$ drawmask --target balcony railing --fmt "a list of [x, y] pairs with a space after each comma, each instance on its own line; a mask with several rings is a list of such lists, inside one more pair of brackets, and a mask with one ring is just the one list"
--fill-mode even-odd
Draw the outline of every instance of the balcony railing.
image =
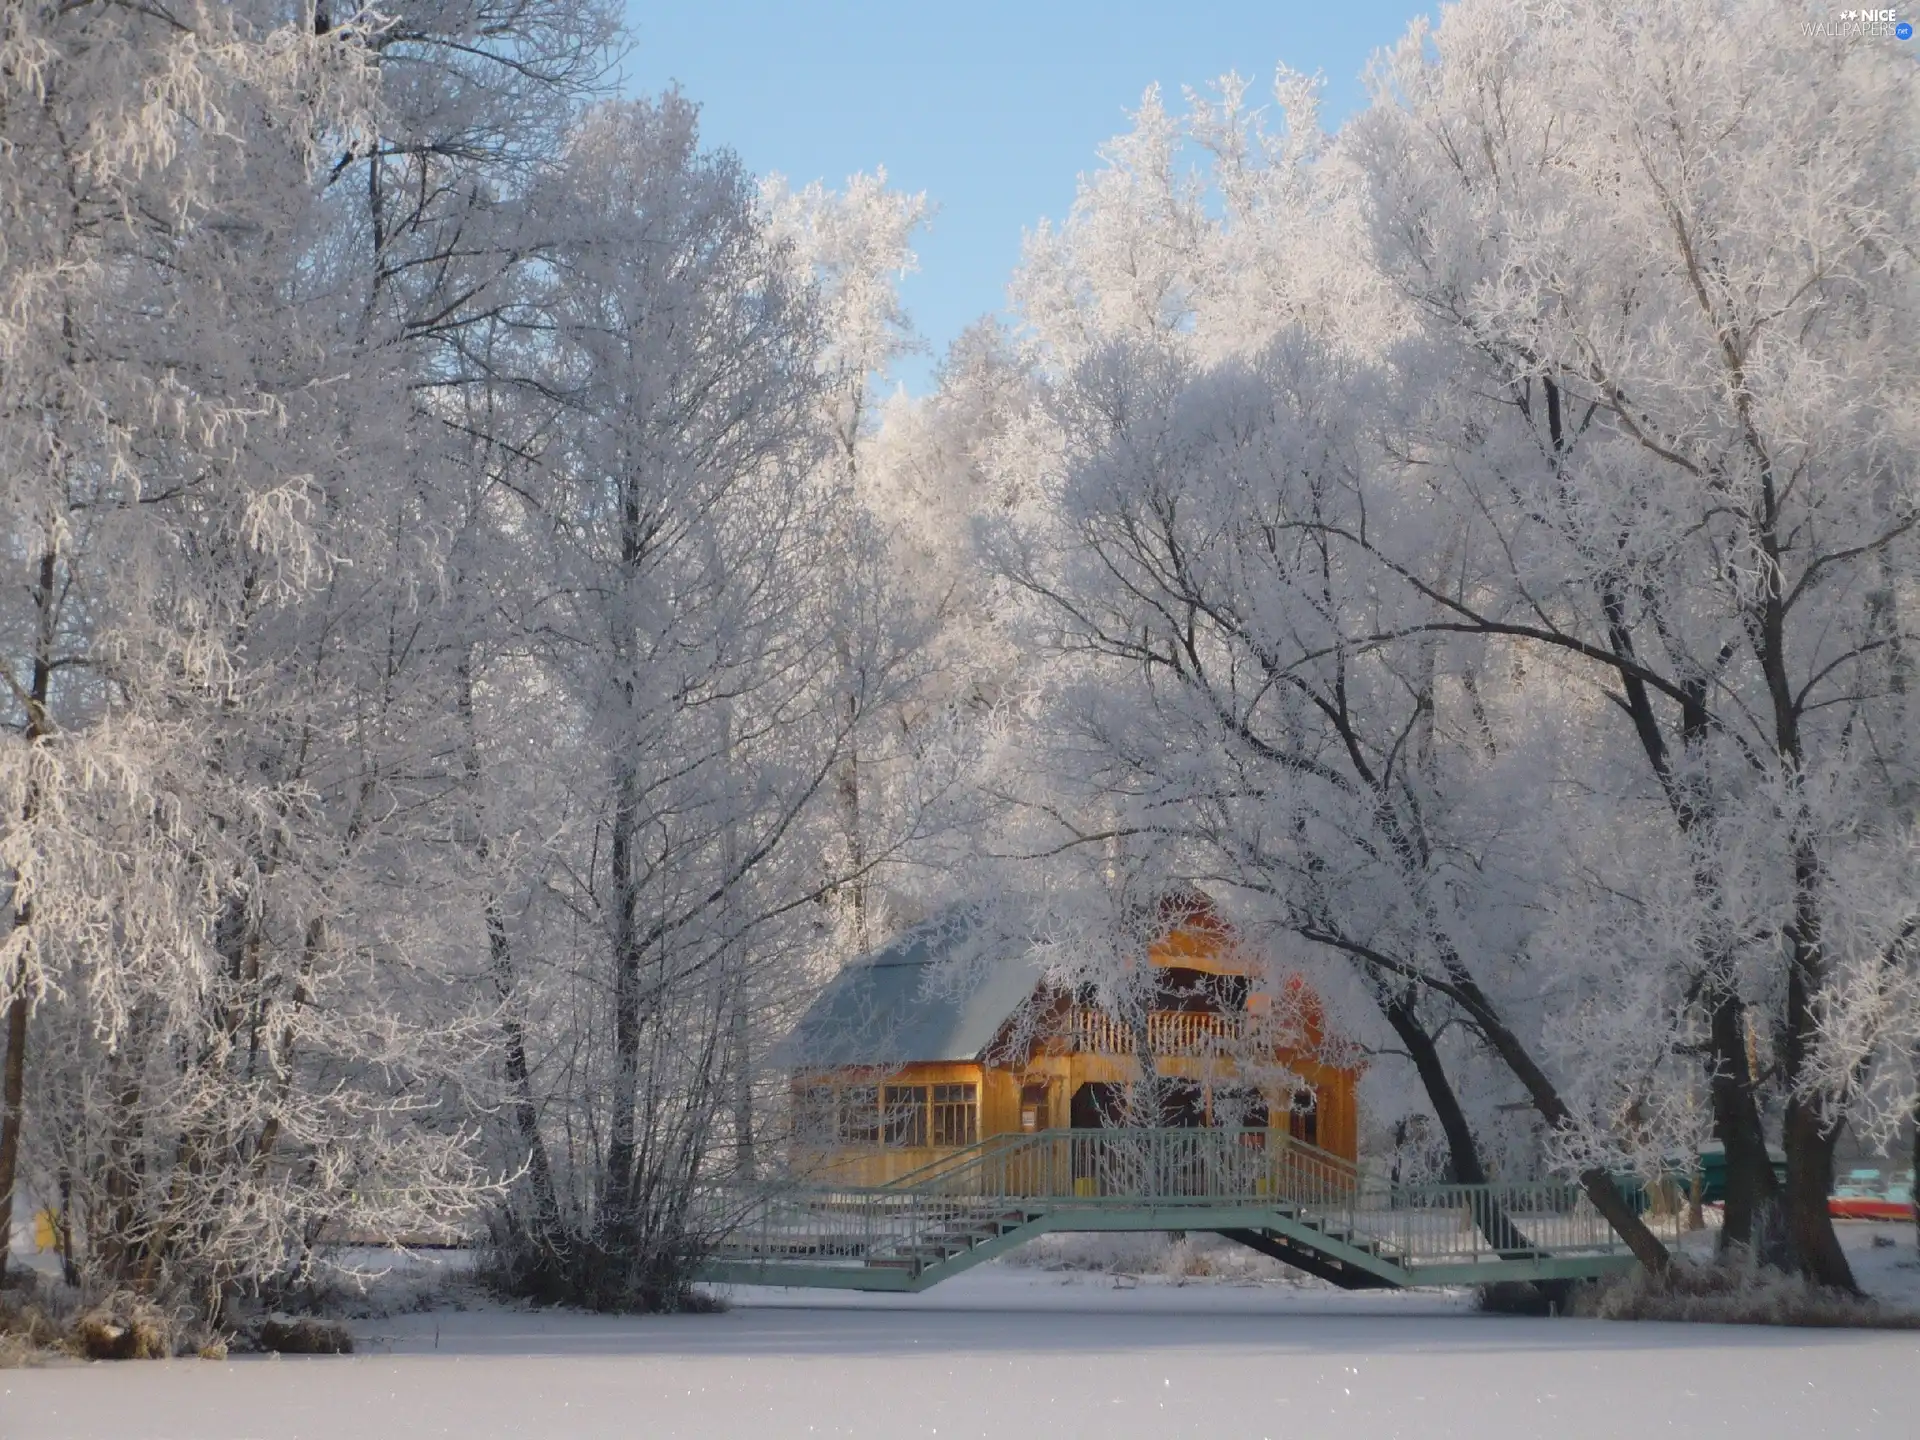
[[[1156, 1056], [1199, 1056], [1226, 1052], [1273, 1039], [1270, 1022], [1263, 1014], [1236, 1012], [1150, 1011], [1147, 1017], [1146, 1036], [1149, 1052]], [[1089, 1007], [1075, 1007], [1069, 1014], [1063, 1033], [1070, 1047], [1078, 1053], [1129, 1055], [1137, 1051], [1136, 1035], [1131, 1027], [1109, 1013]]]

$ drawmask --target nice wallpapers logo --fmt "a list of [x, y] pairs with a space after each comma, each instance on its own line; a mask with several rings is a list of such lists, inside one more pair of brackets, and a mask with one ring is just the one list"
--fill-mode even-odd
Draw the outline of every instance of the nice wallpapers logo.
[[1913, 37], [1913, 26], [1896, 8], [1876, 9], [1847, 9], [1836, 11], [1829, 19], [1809, 21], [1805, 27], [1808, 34], [1817, 38], [1908, 41]]

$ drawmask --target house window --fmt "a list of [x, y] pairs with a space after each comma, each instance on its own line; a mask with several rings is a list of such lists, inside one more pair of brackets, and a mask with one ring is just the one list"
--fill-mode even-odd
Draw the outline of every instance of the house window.
[[889, 1086], [884, 1088], [884, 1143], [891, 1147], [922, 1147], [927, 1144], [928, 1124], [928, 1089], [923, 1086]]
[[975, 1084], [939, 1084], [931, 1087], [932, 1144], [936, 1146], [955, 1147], [976, 1143], [978, 1136], [978, 1092]]
[[1045, 1082], [1029, 1083], [1021, 1088], [1021, 1130], [1031, 1133], [1048, 1129], [1050, 1124], [1049, 1107], [1049, 1088]]
[[941, 1085], [871, 1085], [843, 1087], [808, 1086], [794, 1092], [795, 1139], [807, 1144], [901, 1148], [958, 1147], [978, 1141], [978, 1087], [972, 1083]]
[[879, 1088], [875, 1086], [852, 1086], [839, 1091], [838, 1120], [838, 1138], [842, 1145], [874, 1145], [879, 1143], [881, 1135], [881, 1118]]
[[795, 1090], [793, 1098], [793, 1123], [796, 1143], [807, 1146], [825, 1146], [834, 1143], [836, 1136], [835, 1092], [831, 1086], [813, 1085]]

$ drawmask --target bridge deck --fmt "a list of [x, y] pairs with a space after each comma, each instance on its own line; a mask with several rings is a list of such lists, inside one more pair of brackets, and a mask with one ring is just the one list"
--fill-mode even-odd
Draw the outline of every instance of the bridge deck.
[[[714, 1228], [726, 1234], [701, 1273], [713, 1281], [915, 1292], [1043, 1234], [1065, 1231], [1207, 1231], [1221, 1233], [1350, 1288], [1476, 1284], [1504, 1280], [1572, 1280], [1623, 1272], [1635, 1262], [1577, 1185], [1565, 1182], [1397, 1186], [1369, 1185], [1351, 1162], [1270, 1131], [1105, 1129], [994, 1137], [880, 1188], [833, 1187], [801, 1176], [755, 1190], [712, 1195]], [[1657, 1231], [1677, 1232], [1679, 1216], [1646, 1216]]]

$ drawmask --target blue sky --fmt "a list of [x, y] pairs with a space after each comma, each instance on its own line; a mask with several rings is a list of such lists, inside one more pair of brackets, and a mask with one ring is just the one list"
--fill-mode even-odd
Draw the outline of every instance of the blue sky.
[[1373, 50], [1396, 39], [1412, 16], [1435, 7], [1412, 0], [1196, 0], [1158, 5], [1119, 0], [969, 0], [945, 5], [827, 0], [682, 0], [669, 4], [629, 0], [634, 49], [625, 66], [629, 92], [657, 91], [675, 80], [703, 107], [703, 136], [737, 151], [751, 169], [837, 185], [850, 173], [884, 164], [895, 186], [926, 191], [939, 210], [917, 245], [921, 270], [907, 280], [903, 296], [930, 353], [901, 367], [899, 377], [914, 391], [925, 389], [937, 355], [974, 317], [1001, 309], [1024, 229], [1067, 212], [1078, 173], [1097, 165], [1096, 147], [1127, 126], [1125, 113], [1156, 80], [1171, 94], [1234, 69], [1265, 86], [1277, 61], [1326, 76], [1329, 124], [1362, 103], [1359, 73]]

